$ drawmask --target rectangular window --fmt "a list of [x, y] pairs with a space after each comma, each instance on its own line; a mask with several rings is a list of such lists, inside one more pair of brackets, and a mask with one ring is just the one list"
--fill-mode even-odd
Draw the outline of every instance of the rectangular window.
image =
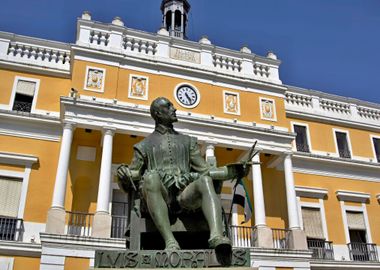
[[377, 162], [379, 162], [380, 164], [380, 139], [378, 138], [373, 138], [373, 140], [374, 148], [377, 160]]
[[18, 80], [17, 83], [15, 96], [12, 110], [17, 111], [27, 112], [31, 112], [34, 97], [36, 89], [36, 82], [23, 80]]
[[338, 149], [339, 156], [342, 158], [351, 158], [351, 155], [348, 143], [347, 134], [348, 133], [340, 132], [337, 131], [335, 132]]
[[306, 126], [296, 125], [294, 125], [294, 131], [297, 135], [296, 136], [296, 145], [297, 151], [302, 152], [310, 152], [309, 146], [307, 138], [307, 130]]
[[304, 230], [306, 235], [308, 238], [317, 239], [325, 239], [323, 229], [320, 208], [302, 207], [302, 217], [304, 226]]

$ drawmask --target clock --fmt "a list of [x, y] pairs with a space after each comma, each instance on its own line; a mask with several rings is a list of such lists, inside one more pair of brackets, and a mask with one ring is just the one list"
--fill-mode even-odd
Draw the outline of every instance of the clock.
[[182, 107], [189, 108], [193, 108], [197, 106], [199, 104], [200, 100], [200, 95], [198, 90], [194, 87], [188, 84], [182, 84], [178, 86], [177, 86], [174, 92], [174, 95], [176, 100]]

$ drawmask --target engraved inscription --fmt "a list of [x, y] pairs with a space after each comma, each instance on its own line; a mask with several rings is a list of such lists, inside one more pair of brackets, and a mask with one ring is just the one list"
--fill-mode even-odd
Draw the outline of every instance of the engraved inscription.
[[176, 48], [171, 48], [170, 53], [170, 57], [173, 59], [189, 62], [193, 63], [200, 64], [200, 53], [195, 52], [187, 50]]
[[[216, 253], [212, 250], [177, 250], [169, 251], [162, 250], [158, 251], [140, 251], [136, 252], [130, 251], [96, 251], [95, 258], [95, 267], [98, 268], [204, 268], [221, 266], [221, 262], [216, 259]], [[227, 265], [240, 267], [243, 266], [249, 266], [250, 264], [249, 250], [245, 249], [234, 249], [232, 253], [232, 261]]]

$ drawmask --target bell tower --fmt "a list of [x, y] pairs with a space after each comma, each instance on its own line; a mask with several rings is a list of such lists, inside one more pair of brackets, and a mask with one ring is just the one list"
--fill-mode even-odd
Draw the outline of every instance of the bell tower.
[[188, 14], [191, 7], [187, 0], [162, 0], [161, 7], [161, 11], [163, 15], [163, 26], [170, 34], [170, 36], [183, 39], [186, 39], [186, 30], [188, 18]]

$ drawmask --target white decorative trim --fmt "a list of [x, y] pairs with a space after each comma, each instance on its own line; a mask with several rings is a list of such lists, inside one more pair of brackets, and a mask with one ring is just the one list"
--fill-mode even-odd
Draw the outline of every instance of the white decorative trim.
[[339, 190], [335, 192], [337, 196], [340, 201], [360, 202], [363, 203], [367, 202], [370, 198], [370, 194], [368, 193], [359, 192], [349, 191]]
[[59, 118], [44, 116], [40, 116], [28, 114], [20, 114], [16, 112], [11, 111], [7, 112], [0, 112], [0, 135], [4, 135], [18, 137], [22, 137], [30, 139], [35, 139], [51, 141], [59, 141], [61, 134], [61, 124]]
[[[130, 74], [129, 79], [128, 97], [128, 98], [135, 99], [144, 100], [148, 100], [149, 92], [149, 77], [135, 74]], [[132, 85], [132, 80], [134, 77], [141, 78], [145, 80], [146, 80], [146, 85], [145, 94], [141, 97], [131, 95]]]
[[14, 268], [14, 258], [12, 257], [0, 257], [0, 269], [9, 270], [13, 270]]
[[[262, 97], [258, 98], [260, 99], [260, 115], [261, 119], [275, 122], [277, 121], [277, 115], [276, 110], [277, 112], [275, 100], [270, 98]], [[262, 104], [264, 100], [270, 101], [273, 102], [273, 118], [268, 118], [263, 116]]]
[[324, 237], [327, 242], [329, 240], [328, 233], [326, 217], [323, 198], [322, 200], [321, 197], [318, 202], [319, 203], [307, 202], [302, 202], [298, 196], [298, 193], [297, 195], [298, 207], [299, 217], [302, 231], [303, 229], [304, 231], [304, 227], [302, 215], [302, 207], [309, 208], [314, 208], [319, 209], [321, 218], [322, 228]]
[[38, 162], [38, 157], [27, 155], [15, 153], [4, 152], [0, 152], [0, 163], [6, 164], [17, 165], [21, 165], [25, 166], [24, 172], [18, 172], [6, 170], [0, 170], [0, 175], [8, 177], [13, 177], [17, 178], [22, 179], [22, 183], [20, 199], [18, 213], [17, 217], [23, 219], [26, 202], [27, 193], [29, 182], [30, 175], [31, 171], [31, 167], [33, 164]]
[[41, 257], [41, 246], [40, 244], [30, 243], [21, 242], [9, 241], [0, 241], [0, 250], [1, 254], [5, 255], [14, 256]]
[[302, 197], [315, 198], [322, 199], [326, 197], [328, 193], [328, 191], [327, 189], [312, 187], [296, 186], [295, 188], [297, 196]]
[[[181, 106], [185, 108], [191, 109], [197, 107], [199, 104], [201, 100], [201, 95], [197, 87], [196, 88], [193, 84], [189, 83], [185, 82], [187, 83], [181, 83], [175, 86], [173, 93], [175, 99], [177, 103]], [[181, 87], [187, 85], [194, 89], [194, 90], [197, 94], [198, 98], [196, 102], [192, 105], [186, 105], [181, 102], [180, 101], [177, 96], [177, 90]]]
[[[86, 66], [86, 72], [84, 84], [84, 90], [95, 92], [104, 93], [105, 82], [106, 76], [106, 69], [97, 67], [90, 66]], [[103, 74], [101, 89], [98, 90], [90, 88], [87, 87], [88, 74], [91, 68], [92, 69], [93, 69], [101, 71]]]
[[[108, 61], [93, 57], [87, 57], [88, 53], [101, 54], [100, 57], [106, 57], [110, 55], [99, 51], [94, 51], [90, 49], [79, 47], [73, 47], [76, 53], [74, 57], [75, 60], [79, 60], [92, 62], [100, 64], [104, 64], [118, 67], [122, 69], [132, 70], [138, 72], [148, 72], [152, 74], [158, 74], [184, 80], [190, 80], [194, 82], [208, 83], [208, 84], [225, 88], [261, 94], [276, 97], [284, 98], [284, 92], [286, 88], [276, 84], [267, 83], [263, 81], [250, 80], [245, 77], [239, 77], [235, 75], [231, 77], [227, 74], [223, 74], [215, 71], [211, 74], [217, 74], [218, 77], [211, 77], [216, 79], [210, 79], [210, 73], [208, 70], [200, 69], [198, 70], [190, 69], [188, 65], [173, 64], [159, 58], [161, 62], [155, 62], [155, 65], [149, 65], [153, 62], [146, 62], [144, 59], [132, 58], [132, 56], [125, 56], [123, 61], [113, 59]], [[137, 63], [138, 66], [127, 65], [125, 60], [131, 60], [131, 63]], [[258, 88], [265, 88], [270, 87], [273, 92], [263, 90]], [[219, 82], [224, 79], [228, 81], [228, 83]], [[137, 67], [141, 65], [145, 67]], [[216, 78], [220, 78], [217, 81]]]
[[352, 159], [354, 156], [352, 150], [351, 142], [348, 130], [345, 130], [333, 128], [332, 131], [333, 131], [333, 135], [335, 146], [336, 154], [339, 158], [340, 157], [339, 152], [337, 140], [336, 136], [336, 132], [344, 133], [346, 134], [347, 142], [350, 153], [350, 158]]
[[[201, 117], [194, 114], [177, 114], [180, 121], [175, 124], [176, 130], [184, 134], [197, 137], [200, 142], [214, 142], [229, 147], [240, 149], [249, 149], [252, 145], [252, 138], [258, 139], [258, 146], [264, 151], [268, 149], [271, 153], [280, 153], [291, 149], [291, 142], [294, 138], [293, 134], [288, 132], [275, 129], [269, 129], [258, 127], [248, 123], [235, 122], [230, 119], [214, 119], [205, 116]], [[146, 136], [150, 134], [154, 128], [150, 116], [149, 109], [139, 105], [125, 106], [118, 103], [111, 105], [102, 101], [85, 100], [81, 98], [76, 100], [68, 97], [61, 97], [62, 119], [69, 121], [74, 122], [80, 127], [90, 127], [94, 129], [101, 129], [105, 123], [117, 129], [119, 133], [132, 134], [142, 136]]]
[[380, 141], [380, 136], [375, 135], [371, 134], [370, 135], [370, 143], [372, 148], [373, 154], [373, 159], [374, 157], [373, 161], [379, 164], [380, 160], [378, 162], [376, 152], [373, 139], [379, 139]]
[[26, 166], [25, 169], [24, 177], [22, 182], [22, 186], [20, 198], [20, 202], [18, 212], [18, 218], [22, 218], [23, 220], [24, 214], [24, 210], [25, 210], [27, 194], [30, 176], [31, 171], [31, 167], [30, 166]]
[[[223, 105], [224, 113], [229, 114], [238, 115], [242, 114], [241, 113], [240, 94], [238, 92], [234, 92], [226, 90], [224, 90], [223, 93]], [[226, 109], [226, 96], [228, 95], [235, 95], [237, 98], [237, 111], [235, 112], [231, 112]]]
[[9, 107], [8, 105], [8, 110], [12, 110], [14, 104], [16, 93], [18, 82], [19, 81], [21, 80], [35, 83], [35, 89], [34, 93], [33, 98], [31, 109], [31, 113], [35, 113], [38, 96], [39, 89], [40, 85], [40, 79], [36, 79], [28, 77], [15, 76], [14, 82], [10, 98]]
[[[12, 178], [16, 178], [22, 180], [22, 184], [20, 198], [19, 206], [18, 211], [17, 218], [23, 219], [26, 202], [27, 192], [28, 188], [31, 169], [30, 165], [26, 165], [24, 172], [20, 172], [5, 170], [0, 170], [0, 175], [3, 176]], [[7, 164], [13, 164], [11, 163], [4, 163]]]
[[[294, 125], [302, 126], [306, 128], [306, 133], [307, 141], [310, 153], [311, 152], [313, 152], [313, 150], [311, 142], [310, 129], [308, 124], [306, 123], [297, 122], [291, 121], [291, 131], [295, 133], [294, 129]], [[296, 152], [297, 150], [296, 145], [296, 141], [294, 140], [293, 144], [293, 148]]]
[[297, 152], [293, 154], [294, 166], [293, 172], [300, 173], [315, 175], [318, 175], [332, 177], [352, 179], [357, 180], [363, 181], [380, 182], [380, 168], [379, 164], [367, 162], [353, 161], [355, 160], [321, 156], [310, 154], [305, 154]]
[[0, 152], [0, 163], [2, 163], [14, 165], [21, 165], [30, 166], [38, 162], [38, 157], [30, 155], [20, 154], [21, 153], [4, 152]]
[[360, 205], [362, 206], [349, 206], [345, 205], [344, 201], [340, 201], [340, 202], [342, 213], [344, 227], [346, 239], [347, 244], [351, 242], [350, 238], [348, 225], [347, 220], [347, 216], [346, 212], [348, 211], [355, 212], [359, 212], [363, 214], [366, 228], [366, 235], [367, 241], [368, 243], [372, 243], [372, 238], [371, 233], [368, 216], [365, 202]]

